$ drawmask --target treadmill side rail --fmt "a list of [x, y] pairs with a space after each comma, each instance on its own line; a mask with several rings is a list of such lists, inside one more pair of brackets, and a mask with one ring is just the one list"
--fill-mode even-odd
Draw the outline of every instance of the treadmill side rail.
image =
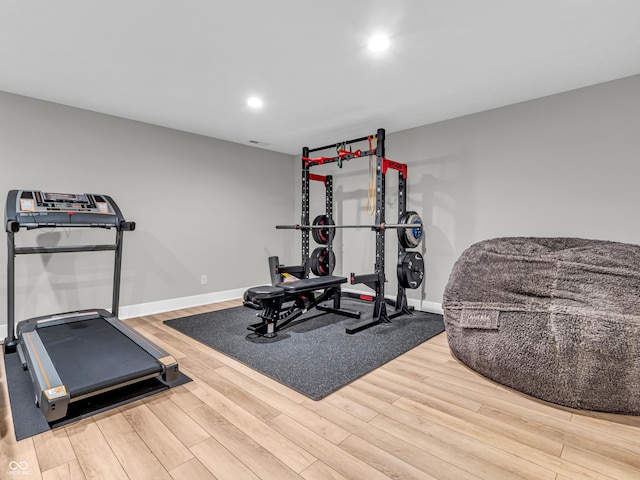
[[124, 322], [116, 317], [112, 316], [105, 316], [105, 320], [138, 345], [150, 355], [155, 358], [158, 363], [162, 368], [162, 372], [161, 376], [163, 381], [171, 383], [179, 378], [179, 369], [178, 364], [174, 357], [162, 348], [141, 334]]
[[59, 375], [52, 362], [36, 330], [30, 332], [26, 332], [22, 335], [23, 341], [22, 345], [26, 350], [26, 360], [34, 387], [35, 396], [35, 400], [46, 419], [48, 423], [65, 417], [70, 401], [70, 394], [66, 387], [62, 382]]

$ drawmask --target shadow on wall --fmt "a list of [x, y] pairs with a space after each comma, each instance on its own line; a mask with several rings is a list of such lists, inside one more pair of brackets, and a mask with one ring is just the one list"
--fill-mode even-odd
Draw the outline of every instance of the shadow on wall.
[[[16, 323], [27, 318], [70, 311], [82, 308], [106, 308], [111, 311], [112, 302], [114, 263], [114, 251], [65, 253], [30, 255], [17, 255], [15, 272], [16, 284], [15, 318]], [[124, 240], [120, 301], [121, 306], [193, 295], [197, 293], [180, 283], [179, 279], [189, 278], [190, 273], [180, 258], [160, 241], [145, 231], [136, 231], [135, 236]], [[110, 244], [115, 242], [111, 231], [108, 240], [103, 237], [98, 240], [96, 235], [83, 235], [74, 231], [74, 242], [68, 242], [64, 230], [58, 229], [50, 232], [39, 232], [28, 244], [48, 247], [74, 244]], [[135, 262], [127, 261], [135, 255]], [[83, 241], [87, 238], [96, 242]]]
[[[334, 244], [336, 256], [336, 263], [338, 270], [342, 272], [343, 276], [347, 276], [353, 271], [357, 274], [373, 273], [375, 262], [375, 236], [372, 230], [364, 228], [362, 229], [337, 229]], [[367, 191], [361, 189], [346, 191], [343, 185], [339, 185], [334, 192], [334, 219], [336, 223], [366, 225], [373, 225], [375, 221], [375, 216], [366, 215], [367, 205]], [[346, 205], [353, 211], [345, 211]]]
[[[431, 302], [440, 303], [451, 270], [460, 253], [474, 241], [477, 223], [476, 212], [475, 165], [471, 151], [461, 151], [456, 153], [416, 159], [402, 158], [408, 165], [407, 210], [414, 210], [420, 215], [425, 226], [425, 239], [418, 248], [410, 250], [422, 252], [425, 262], [425, 278], [420, 288], [414, 293], [408, 292], [409, 298], [420, 298]], [[353, 169], [334, 175], [334, 218], [337, 223], [354, 223], [366, 225], [375, 223], [375, 218], [366, 215], [367, 205], [367, 190], [359, 186], [367, 181], [367, 172], [363, 169]], [[372, 273], [375, 262], [375, 237], [369, 229], [337, 230], [334, 246], [336, 257], [337, 271], [346, 276], [351, 270], [359, 274]], [[387, 294], [394, 294], [397, 287], [396, 270], [397, 234], [388, 232], [386, 237], [385, 268], [388, 284], [385, 288]], [[385, 218], [390, 223], [397, 223], [397, 196], [398, 180], [395, 171], [387, 174], [385, 185]], [[311, 217], [324, 212], [324, 197], [318, 193], [312, 201]], [[310, 250], [314, 249], [316, 245], [312, 243]]]
[[476, 225], [475, 204], [476, 190], [473, 182], [475, 165], [470, 152], [462, 152], [458, 154], [442, 156], [413, 161], [409, 164], [409, 180], [407, 203], [408, 209], [415, 210], [421, 215], [425, 229], [425, 236], [420, 248], [425, 261], [425, 278], [421, 286], [421, 298], [435, 302], [441, 302], [443, 292], [454, 264], [460, 254], [475, 238]]
[[[72, 253], [17, 255], [15, 261], [15, 317], [16, 323], [24, 319], [82, 308], [91, 308], [97, 305], [110, 307], [113, 261], [112, 252], [104, 252]], [[34, 232], [32, 236], [16, 235], [16, 246], [54, 247], [75, 244], [66, 240], [71, 236], [62, 231], [57, 231]], [[108, 243], [106, 242], [80, 242], [74, 243], [81, 244]]]
[[[125, 251], [123, 263], [123, 275], [121, 293], [121, 306], [130, 305], [134, 303], [143, 303], [177, 298], [194, 295], [193, 290], [181, 284], [179, 280], [193, 276], [189, 269], [185, 267], [183, 258], [179, 257], [174, 250], [170, 249], [154, 235], [142, 230], [136, 230], [135, 235], [128, 243], [128, 249], [125, 245]], [[129, 255], [136, 255], [136, 264], [143, 266], [134, 270], [126, 268], [127, 250]]]
[[[474, 179], [478, 176], [476, 160], [472, 149], [463, 147], [451, 152], [448, 145], [437, 151], [439, 143], [435, 141], [431, 149], [407, 147], [416, 142], [401, 144], [393, 159], [408, 165], [407, 209], [417, 211], [425, 224], [425, 237], [419, 248], [411, 250], [421, 252], [425, 260], [425, 279], [418, 290], [408, 293], [411, 298], [440, 303], [451, 271], [461, 252], [478, 239], [478, 203], [481, 199]], [[368, 175], [366, 165], [350, 164], [350, 168], [341, 170], [329, 166], [320, 173], [334, 175], [334, 218], [337, 223], [374, 224], [374, 218], [366, 215]], [[375, 264], [375, 238], [369, 229], [337, 231], [334, 244], [338, 274], [348, 275], [352, 271], [361, 274], [372, 272]], [[397, 236], [387, 234], [385, 261], [388, 284], [385, 288], [387, 293], [394, 294], [397, 287], [396, 274]], [[385, 214], [386, 220], [394, 223], [397, 219], [397, 171], [387, 173]], [[324, 189], [315, 186], [311, 188], [310, 211], [311, 222], [316, 215], [324, 213]], [[318, 245], [311, 241], [310, 252]], [[394, 136], [394, 141], [403, 138]]]

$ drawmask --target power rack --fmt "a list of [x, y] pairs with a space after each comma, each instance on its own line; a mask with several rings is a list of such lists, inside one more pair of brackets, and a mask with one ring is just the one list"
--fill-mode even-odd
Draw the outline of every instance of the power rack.
[[[331, 176], [322, 176], [311, 173], [311, 168], [325, 164], [338, 163], [341, 168], [342, 163], [356, 158], [374, 156], [376, 161], [375, 192], [375, 224], [370, 228], [376, 232], [374, 273], [359, 275], [350, 273], [350, 284], [365, 284], [375, 292], [373, 317], [350, 325], [347, 329], [347, 333], [355, 333], [378, 323], [387, 322], [400, 315], [411, 313], [412, 308], [407, 305], [406, 285], [416, 289], [420, 284], [424, 275], [424, 265], [422, 257], [418, 252], [406, 252], [406, 246], [414, 247], [421, 240], [423, 228], [422, 222], [415, 212], [408, 212], [406, 204], [407, 188], [407, 165], [390, 160], [385, 157], [385, 130], [381, 128], [375, 134], [342, 142], [337, 144], [313, 148], [304, 147], [302, 153], [302, 206], [301, 225], [296, 227], [302, 231], [302, 254], [301, 263], [304, 268], [304, 278], [308, 278], [311, 259], [309, 254], [310, 244], [309, 232], [313, 229], [305, 227], [310, 226], [310, 201], [309, 196], [310, 180], [323, 181], [326, 191], [325, 212], [327, 225], [333, 225], [333, 181]], [[399, 281], [396, 302], [388, 302], [395, 306], [395, 312], [387, 313], [385, 294], [385, 233], [388, 228], [397, 228], [400, 240], [398, 244], [398, 276], [403, 278], [403, 282]], [[389, 169], [398, 171], [398, 224], [391, 225], [386, 224], [385, 205], [386, 174]], [[328, 275], [333, 274], [332, 245], [334, 233], [333, 228], [329, 227], [326, 247], [328, 251]], [[310, 158], [311, 153], [336, 148], [337, 156]], [[402, 226], [409, 220], [413, 223], [419, 223], [413, 231], [412, 242], [407, 242], [406, 229]], [[369, 150], [346, 151], [346, 146], [369, 141]], [[372, 136], [376, 141], [375, 149], [371, 145]], [[345, 228], [362, 226], [336, 226]], [[275, 228], [288, 228], [283, 225]], [[368, 295], [361, 298], [370, 299]]]

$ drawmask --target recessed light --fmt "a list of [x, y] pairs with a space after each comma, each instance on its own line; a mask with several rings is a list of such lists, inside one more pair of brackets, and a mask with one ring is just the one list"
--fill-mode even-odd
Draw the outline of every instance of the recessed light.
[[376, 52], [380, 52], [388, 49], [390, 45], [389, 39], [386, 35], [380, 34], [372, 36], [368, 44], [369, 50]]
[[259, 108], [263, 106], [263, 102], [260, 98], [256, 97], [251, 97], [247, 99], [247, 105], [253, 108]]

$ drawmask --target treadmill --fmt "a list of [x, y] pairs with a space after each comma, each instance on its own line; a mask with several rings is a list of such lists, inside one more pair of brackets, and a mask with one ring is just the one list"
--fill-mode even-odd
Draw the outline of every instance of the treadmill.
[[[8, 253], [7, 284], [7, 320], [8, 336], [4, 341], [4, 354], [18, 352], [23, 369], [29, 370], [34, 389], [35, 401], [49, 423], [64, 419], [71, 403], [144, 381], [154, 377], [166, 384], [178, 380], [179, 372], [177, 361], [167, 352], [117, 318], [119, 302], [123, 232], [135, 230], [135, 222], [126, 221], [114, 200], [107, 195], [51, 193], [33, 190], [11, 190], [7, 197], [5, 213]], [[112, 306], [111, 312], [103, 309], [90, 309], [45, 316], [24, 320], [15, 325], [15, 255], [91, 251], [115, 251]], [[19, 247], [15, 245], [15, 235], [22, 229], [57, 228], [98, 228], [115, 230], [115, 244], [97, 245]]]

